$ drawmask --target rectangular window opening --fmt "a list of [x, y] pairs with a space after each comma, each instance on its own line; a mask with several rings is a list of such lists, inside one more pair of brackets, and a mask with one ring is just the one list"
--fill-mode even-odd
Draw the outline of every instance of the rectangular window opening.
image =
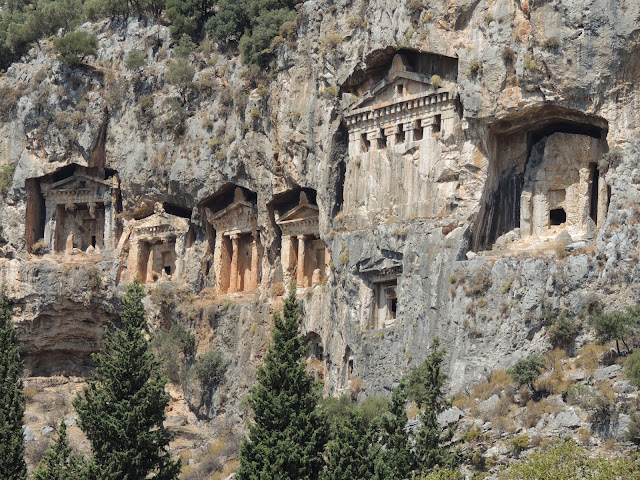
[[368, 152], [370, 148], [370, 142], [367, 137], [367, 135], [368, 134], [365, 133], [361, 134], [361, 150], [364, 152]]
[[438, 114], [434, 116], [432, 126], [432, 134], [440, 134], [441, 130], [441, 116], [442, 115]]
[[566, 213], [564, 208], [558, 208], [550, 210], [550, 226], [558, 226], [566, 223]]

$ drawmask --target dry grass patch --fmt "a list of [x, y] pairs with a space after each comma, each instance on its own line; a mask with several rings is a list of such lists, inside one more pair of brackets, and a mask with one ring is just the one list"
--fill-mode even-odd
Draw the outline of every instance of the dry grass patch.
[[592, 375], [598, 367], [603, 356], [607, 349], [607, 347], [603, 345], [599, 345], [595, 343], [591, 343], [583, 346], [577, 351], [577, 357], [574, 362], [576, 367], [584, 369], [590, 375]]
[[519, 417], [521, 420], [524, 426], [529, 428], [534, 427], [545, 414], [556, 413], [559, 409], [559, 407], [550, 403], [547, 398], [536, 402], [531, 400], [527, 403], [525, 409]]

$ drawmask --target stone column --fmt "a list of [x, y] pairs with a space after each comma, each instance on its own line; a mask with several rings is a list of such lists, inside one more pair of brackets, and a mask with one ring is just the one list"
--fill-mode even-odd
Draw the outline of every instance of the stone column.
[[45, 242], [49, 245], [51, 252], [54, 252], [54, 248], [56, 220], [56, 210], [57, 206], [51, 197], [46, 199], [45, 206], [45, 223], [44, 238]]
[[306, 235], [298, 235], [298, 254], [297, 271], [297, 275], [296, 279], [298, 287], [306, 287], [305, 280], [305, 256], [306, 252], [305, 241]]
[[289, 284], [291, 279], [292, 259], [292, 246], [291, 237], [288, 235], [282, 235], [281, 254], [281, 263], [283, 271], [283, 278], [285, 285]]
[[526, 186], [521, 193], [520, 208], [520, 236], [525, 237], [530, 236], [532, 233], [531, 223], [532, 219], [532, 204], [531, 206], [532, 198], [532, 192]]
[[538, 236], [544, 235], [549, 226], [549, 209], [547, 204], [545, 195], [539, 192], [537, 187], [534, 187], [534, 192], [532, 199], [532, 234]]
[[217, 231], [214, 248], [214, 260], [213, 269], [216, 281], [218, 291], [222, 293], [226, 291], [227, 285], [225, 278], [229, 271], [223, 271], [229, 266], [222, 260], [227, 257], [223, 253], [224, 245], [224, 237], [221, 231]]
[[114, 241], [113, 243], [114, 235], [114, 211], [110, 196], [107, 199], [105, 194], [105, 199], [104, 204], [105, 208], [103, 240], [103, 250], [109, 252], [114, 248]]
[[256, 231], [252, 233], [253, 240], [252, 238], [251, 264], [251, 279], [249, 289], [252, 290], [258, 287], [259, 279], [260, 278], [259, 271], [259, 258], [258, 245], [259, 233], [260, 232]]
[[150, 248], [151, 248], [148, 259], [147, 264], [146, 275], [146, 279], [145, 283], [153, 283], [154, 281], [153, 271], [154, 257], [154, 253], [152, 245]]
[[74, 247], [74, 237], [73, 232], [70, 232], [66, 240], [65, 250], [67, 254], [71, 254], [72, 251]]
[[238, 291], [238, 248], [239, 234], [231, 234], [230, 237], [232, 241], [232, 254], [230, 270], [229, 287], [228, 292], [233, 293]]
[[[137, 276], [140, 277], [139, 266], [139, 260], [140, 250], [139, 241], [131, 239], [130, 243], [129, 254], [128, 253], [126, 272], [127, 270], [127, 275], [125, 279], [120, 280], [127, 282], [131, 280]], [[141, 277], [139, 281], [144, 281]]]
[[598, 182], [598, 192], [597, 215], [597, 227], [603, 226], [606, 219], [608, 206], [608, 190], [606, 182], [604, 176], [600, 175], [597, 180]]

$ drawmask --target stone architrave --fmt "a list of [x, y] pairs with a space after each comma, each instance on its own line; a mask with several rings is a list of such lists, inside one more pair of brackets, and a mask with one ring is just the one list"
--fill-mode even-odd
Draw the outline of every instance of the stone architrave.
[[[294, 280], [299, 288], [313, 286], [319, 283], [326, 275], [326, 245], [319, 238], [318, 206], [309, 203], [306, 193], [301, 191], [298, 205], [281, 216], [276, 221], [282, 232], [281, 262], [284, 270], [283, 275], [286, 284]], [[316, 252], [320, 247], [322, 251], [320, 256]], [[318, 274], [314, 277], [314, 270], [320, 270]]]
[[[236, 186], [233, 202], [227, 207], [215, 213], [206, 208], [207, 219], [216, 231], [216, 237], [214, 257], [214, 268], [218, 292], [229, 293], [247, 291], [257, 288], [260, 282], [260, 259], [261, 251], [259, 241], [259, 230], [257, 222], [257, 206], [246, 199], [242, 188]], [[245, 257], [250, 257], [249, 262]]]
[[153, 215], [137, 220], [132, 220], [127, 223], [130, 231], [129, 237], [128, 276], [126, 280], [131, 281], [137, 276], [142, 282], [151, 283], [157, 278], [168, 276], [175, 278], [180, 276], [183, 266], [182, 253], [184, 252], [187, 234], [189, 229], [189, 220], [185, 218], [166, 213], [161, 203], [156, 203]]
[[68, 239], [71, 234], [79, 249], [85, 251], [89, 246], [93, 246], [94, 250], [109, 251], [114, 248], [114, 231], [113, 227], [115, 215], [114, 207], [119, 189], [119, 181], [116, 175], [107, 180], [80, 171], [65, 179], [55, 182], [48, 183], [43, 181], [40, 185], [45, 202], [45, 220], [44, 239], [52, 251], [60, 252], [69, 248]]

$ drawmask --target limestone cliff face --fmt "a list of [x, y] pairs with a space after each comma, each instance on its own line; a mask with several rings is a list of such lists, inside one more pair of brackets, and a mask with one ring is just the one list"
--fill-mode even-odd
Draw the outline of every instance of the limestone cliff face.
[[[634, 302], [638, 291], [638, 144], [639, 6], [638, 2], [433, 0], [418, 10], [406, 1], [318, 1], [299, 5], [296, 36], [280, 43], [272, 76], [250, 73], [240, 59], [209, 44], [190, 58], [197, 68], [192, 88], [183, 95], [165, 81], [173, 50], [167, 27], [135, 20], [82, 25], [99, 37], [99, 56], [87, 67], [71, 69], [56, 60], [48, 43], [11, 67], [0, 83], [20, 91], [19, 101], [0, 123], [0, 161], [15, 168], [0, 214], [3, 259], [0, 265], [35, 375], [87, 371], [89, 353], [99, 346], [101, 325], [117, 313], [117, 297], [125, 284], [138, 274], [149, 287], [148, 307], [155, 327], [179, 320], [197, 333], [199, 352], [220, 347], [232, 362], [224, 384], [205, 401], [189, 400], [195, 416], [240, 419], [238, 406], [269, 341], [270, 313], [278, 307], [283, 285], [295, 279], [305, 304], [305, 329], [314, 346], [310, 355], [329, 395], [349, 392], [361, 397], [388, 392], [409, 368], [422, 361], [433, 338], [439, 336], [446, 347], [452, 390], [459, 390], [490, 371], [547, 346], [540, 315], [543, 309], [577, 313], [597, 301], [614, 306]], [[146, 65], [138, 71], [126, 70], [123, 61], [133, 48], [145, 49]], [[314, 221], [299, 216], [300, 191], [316, 210]], [[299, 221], [299, 230], [289, 234], [284, 220]]]

